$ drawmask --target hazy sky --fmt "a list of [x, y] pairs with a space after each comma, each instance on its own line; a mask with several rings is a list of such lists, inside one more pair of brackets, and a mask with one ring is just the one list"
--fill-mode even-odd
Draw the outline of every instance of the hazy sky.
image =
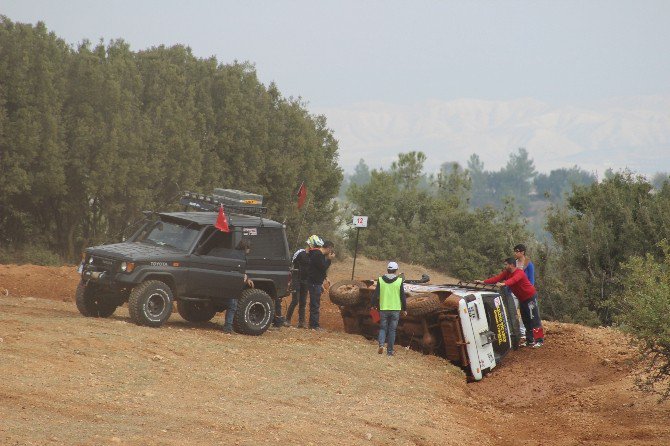
[[[216, 56], [220, 62], [253, 61], [262, 82], [275, 81], [285, 96], [302, 96], [311, 111], [321, 113], [349, 109], [356, 104], [380, 103], [380, 107], [409, 107], [429, 101], [448, 102], [463, 99], [479, 99], [498, 103], [531, 98], [560, 109], [587, 106], [614, 98], [629, 97], [670, 98], [670, 0], [490, 1], [318, 1], [191, 1], [1, 0], [0, 13], [17, 22], [45, 22], [47, 27], [69, 43], [99, 39], [124, 38], [134, 51], [157, 45], [181, 43], [190, 46], [197, 57]], [[347, 121], [343, 113], [333, 124], [336, 137], [340, 137], [343, 164], [347, 167], [362, 153], [349, 133], [371, 131]], [[655, 145], [670, 148], [665, 131], [655, 136]], [[435, 162], [463, 157], [456, 151]], [[528, 147], [535, 159], [542, 155], [539, 148]], [[659, 168], [670, 170], [668, 159]], [[449, 140], [435, 143], [449, 148]]]

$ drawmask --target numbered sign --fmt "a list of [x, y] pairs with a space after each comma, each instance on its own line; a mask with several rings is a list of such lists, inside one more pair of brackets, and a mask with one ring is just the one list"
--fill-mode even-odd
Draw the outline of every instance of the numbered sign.
[[353, 219], [353, 225], [354, 227], [363, 228], [367, 227], [368, 217], [369, 216], [354, 216]]

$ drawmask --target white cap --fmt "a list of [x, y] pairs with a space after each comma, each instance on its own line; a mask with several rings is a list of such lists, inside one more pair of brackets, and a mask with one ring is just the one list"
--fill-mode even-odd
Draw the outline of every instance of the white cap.
[[399, 268], [397, 263], [392, 261], [388, 263], [387, 269], [390, 270], [398, 270]]

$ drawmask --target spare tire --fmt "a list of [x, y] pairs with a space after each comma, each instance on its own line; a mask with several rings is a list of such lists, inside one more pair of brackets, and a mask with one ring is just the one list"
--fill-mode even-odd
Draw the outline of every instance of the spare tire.
[[436, 294], [430, 293], [423, 293], [421, 294], [411, 295], [406, 298], [406, 308], [408, 315], [416, 317], [423, 316], [438, 310], [441, 309], [441, 303], [439, 298]]
[[349, 280], [343, 280], [337, 282], [330, 287], [329, 292], [329, 296], [332, 303], [341, 306], [353, 306], [362, 303], [361, 289], [366, 287], [365, 283], [359, 281]]

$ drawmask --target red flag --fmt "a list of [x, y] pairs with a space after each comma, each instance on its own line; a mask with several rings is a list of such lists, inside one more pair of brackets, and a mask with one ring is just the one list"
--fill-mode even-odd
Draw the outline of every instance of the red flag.
[[307, 191], [303, 181], [300, 187], [297, 194], [298, 198], [298, 202], [297, 206], [299, 210], [304, 204], [307, 195]]
[[220, 205], [220, 207], [216, 223], [215, 222], [215, 227], [223, 232], [230, 232], [230, 229], [228, 225], [227, 218], [224, 212], [223, 205]]

